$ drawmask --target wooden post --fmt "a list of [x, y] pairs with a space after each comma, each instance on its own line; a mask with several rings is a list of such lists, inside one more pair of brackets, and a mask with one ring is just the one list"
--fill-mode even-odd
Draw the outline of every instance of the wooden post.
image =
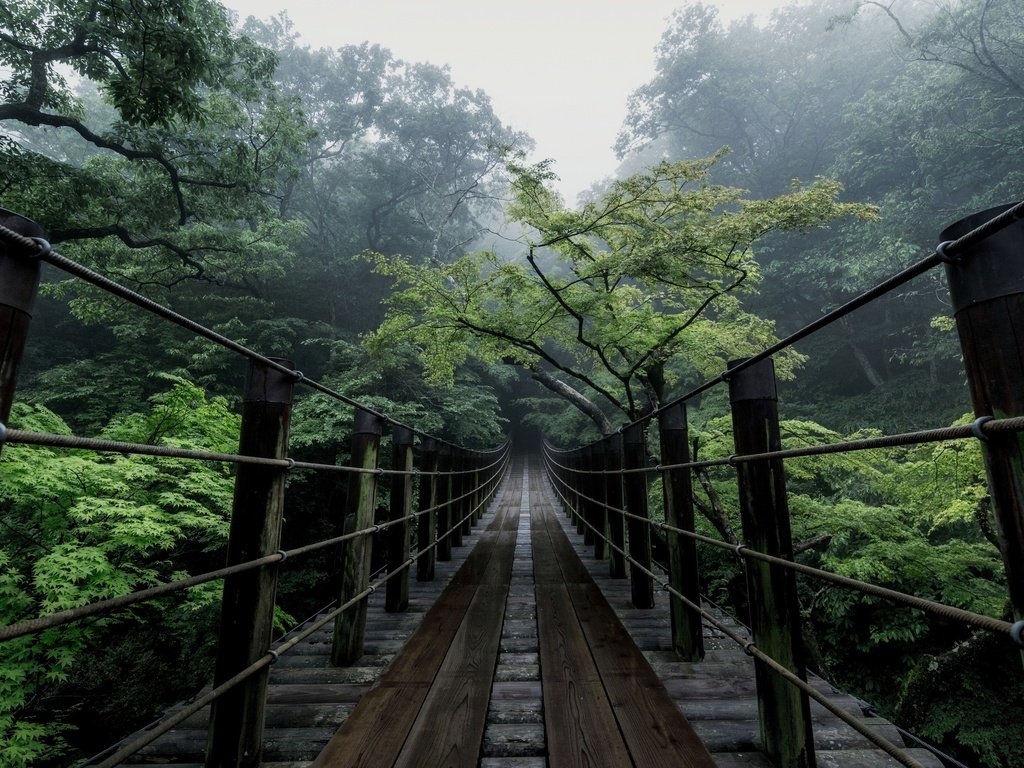
[[[376, 415], [358, 408], [354, 416], [351, 453], [353, 466], [367, 470], [351, 477], [346, 500], [345, 532], [369, 529], [374, 525], [377, 490], [377, 472], [383, 419]], [[341, 582], [339, 601], [344, 604], [368, 588], [371, 568], [372, 539], [369, 534], [345, 541], [341, 551]], [[368, 602], [364, 599], [338, 616], [335, 622], [332, 652], [332, 664], [339, 666], [350, 665], [362, 655]]]
[[[278, 568], [277, 563], [227, 577], [224, 582], [214, 681], [214, 686], [219, 686], [268, 653], [271, 643]], [[249, 561], [277, 552], [280, 546], [284, 502], [285, 472], [264, 466], [238, 464], [227, 552], [227, 566]], [[213, 702], [209, 724], [206, 760], [207, 768], [258, 766], [261, 760], [268, 668], [264, 668]], [[294, 377], [256, 361], [251, 361], [244, 393], [238, 454], [283, 459], [287, 456]], [[292, 368], [292, 361], [276, 360], [283, 365]]]
[[[41, 272], [41, 260], [29, 256], [16, 244], [8, 244], [6, 240], [0, 239], [0, 423], [7, 425], [13, 404], [18, 372], [26, 343]], [[0, 208], [0, 224], [26, 237], [45, 237], [45, 233], [35, 222]], [[4, 445], [0, 439], [0, 451]]]
[[596, 542], [594, 504], [584, 498], [593, 496], [589, 481], [592, 475], [582, 473], [591, 470], [593, 466], [593, 449], [588, 445], [579, 449], [580, 456], [578, 462], [576, 481], [577, 496], [581, 514], [579, 519], [586, 522], [583, 526], [584, 546], [594, 546]]
[[[979, 417], [1008, 418], [1024, 415], [1024, 280], [1024, 222], [1018, 221], [954, 256], [956, 260], [945, 265], [975, 415]], [[986, 435], [982, 447], [1002, 558], [1004, 562], [1015, 621], [1024, 620], [1024, 432], [1004, 432]], [[955, 223], [942, 232], [942, 240], [956, 239], [1007, 209], [1009, 205], [980, 212]]]
[[440, 507], [437, 516], [437, 533], [438, 537], [437, 560], [443, 562], [452, 561], [452, 540], [450, 530], [454, 516], [451, 502], [453, 483], [450, 473], [452, 469], [452, 446], [447, 443], [442, 443], [439, 450], [438, 465], [438, 471], [444, 473], [438, 479], [438, 492], [437, 503]]
[[606, 500], [608, 505], [609, 557], [610, 578], [626, 578], [625, 557], [623, 553], [625, 546], [625, 519], [621, 513], [614, 510], [622, 510], [624, 505], [622, 466], [622, 434], [614, 434], [605, 438], [606, 448]]
[[584, 507], [580, 492], [580, 484], [581, 476], [579, 472], [583, 467], [583, 448], [577, 448], [571, 454], [571, 458], [568, 465], [571, 469], [568, 473], [568, 480], [571, 490], [571, 504], [578, 534], [584, 536], [584, 543], [587, 544], [586, 535], [587, 530], [584, 520]]
[[[669, 580], [672, 587], [694, 603], [700, 606], [699, 575], [696, 541], [681, 534], [666, 530], [669, 558]], [[693, 532], [695, 523], [692, 496], [691, 470], [687, 469], [668, 469], [663, 471], [663, 491], [665, 522], [671, 527]], [[699, 613], [685, 606], [679, 598], [672, 594], [670, 601], [673, 649], [685, 661], [701, 661], [704, 656], [702, 621]], [[690, 462], [686, 405], [677, 402], [659, 413], [661, 461], [664, 466]]]
[[[637, 608], [650, 608], [654, 606], [653, 581], [641, 568], [651, 569], [651, 538], [649, 524], [632, 518], [627, 518], [628, 548], [631, 559], [630, 568], [631, 593], [633, 606]], [[644, 519], [648, 519], [647, 490], [647, 478], [644, 472], [630, 472], [623, 475], [623, 481], [626, 509], [630, 514]], [[644, 439], [644, 424], [631, 424], [623, 431], [623, 465], [625, 469], [639, 469], [645, 467], [647, 455]]]
[[453, 529], [451, 537], [452, 547], [463, 547], [463, 534], [466, 523], [463, 519], [465, 515], [466, 499], [460, 498], [466, 493], [466, 476], [464, 472], [466, 465], [464, 452], [461, 448], [453, 447], [452, 462], [452, 471], [457, 474], [452, 474], [452, 486], [451, 525]]
[[462, 520], [461, 533], [464, 537], [472, 534], [472, 528], [474, 524], [474, 516], [472, 516], [474, 499], [473, 475], [474, 459], [472, 452], [461, 448], [462, 458], [462, 468], [464, 473], [462, 477], [462, 489], [460, 495], [465, 495], [460, 516]]
[[[795, 572], [760, 561], [747, 559], [746, 564], [750, 621], [756, 647], [806, 681], [806, 673], [801, 638]], [[809, 705], [807, 695], [761, 664], [756, 664], [756, 674], [762, 744], [765, 754], [773, 764], [795, 768], [812, 768], [815, 762]], [[790, 524], [782, 459], [738, 463], [739, 498], [745, 546], [762, 553], [793, 560]], [[728, 376], [736, 455], [775, 451], [781, 449], [774, 368], [771, 359], [767, 359]], [[731, 369], [741, 361], [733, 361], [728, 365]]]
[[[596, 538], [594, 545], [594, 558], [601, 560], [606, 558], [608, 549], [606, 545], [608, 510], [600, 504], [594, 504], [594, 525], [599, 534]], [[592, 459], [591, 468], [596, 471], [605, 470], [606, 454], [605, 440], [600, 440], [592, 445]], [[592, 496], [600, 502], [608, 503], [606, 498], [607, 486], [606, 478], [602, 475], [596, 473], [589, 484]]]
[[475, 471], [473, 475], [473, 483], [477, 490], [474, 496], [474, 507], [476, 510], [474, 518], [474, 525], [481, 520], [485, 511], [485, 501], [487, 494], [485, 472], [483, 468], [486, 462], [483, 454], [476, 452], [474, 454], [474, 463]]
[[[417, 542], [419, 554], [417, 562], [417, 581], [433, 581], [435, 576], [436, 550], [434, 546], [437, 532], [437, 510], [419, 516], [417, 526]], [[436, 471], [438, 466], [438, 448], [436, 440], [432, 438], [423, 438], [421, 445], [421, 455], [418, 506], [420, 510], [430, 509], [436, 506], [438, 495], [438, 477], [432, 473]]]
[[[409, 559], [410, 551], [409, 523], [407, 519], [412, 510], [413, 432], [406, 427], [396, 426], [393, 431], [392, 450], [392, 469], [406, 474], [392, 476], [390, 506], [390, 521], [404, 520], [387, 528], [387, 567], [390, 572]], [[409, 599], [409, 572], [407, 568], [402, 574], [394, 576], [386, 583], [385, 612], [401, 612], [407, 610]]]

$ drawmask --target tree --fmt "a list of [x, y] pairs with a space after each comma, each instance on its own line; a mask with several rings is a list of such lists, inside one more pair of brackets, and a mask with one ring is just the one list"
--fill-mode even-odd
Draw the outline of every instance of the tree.
[[[421, 266], [400, 258], [377, 257], [377, 269], [395, 279], [400, 289], [390, 299], [391, 310], [371, 341], [379, 347], [408, 339], [417, 345], [433, 378], [450, 381], [454, 370], [468, 358], [516, 364], [528, 370], [533, 378], [586, 414], [604, 434], [612, 430], [608, 409], [632, 420], [660, 406], [669, 384], [722, 370], [725, 358], [751, 354], [774, 340], [772, 324], [744, 310], [739, 297], [754, 290], [761, 276], [751, 253], [755, 243], [770, 232], [808, 230], [847, 215], [871, 218], [871, 208], [836, 201], [839, 184], [821, 179], [773, 199], [748, 200], [739, 189], [713, 184], [709, 176], [722, 154], [703, 160], [660, 164], [649, 171], [612, 184], [607, 193], [578, 211], [568, 210], [545, 184], [552, 176], [547, 164], [531, 167], [509, 161], [512, 194], [506, 215], [530, 229], [522, 240], [523, 260], [501, 261], [492, 251], [470, 254], [445, 267]], [[799, 356], [789, 352], [778, 359], [782, 374], [792, 369]]]
[[[56, 244], [105, 239], [102, 264], [117, 268], [123, 278], [168, 285], [190, 278], [224, 284], [249, 292], [257, 291], [261, 261], [281, 259], [282, 228], [267, 206], [268, 182], [294, 165], [304, 125], [294, 101], [278, 97], [270, 80], [275, 64], [274, 55], [233, 32], [227, 10], [211, 0], [140, 3], [125, 0], [54, 3], [39, 0], [0, 8], [0, 63], [10, 74], [0, 87], [0, 122], [5, 130], [0, 146], [0, 191], [4, 204], [39, 220]], [[143, 274], [126, 250], [149, 250]], [[85, 252], [82, 257], [100, 259], [100, 251]]]

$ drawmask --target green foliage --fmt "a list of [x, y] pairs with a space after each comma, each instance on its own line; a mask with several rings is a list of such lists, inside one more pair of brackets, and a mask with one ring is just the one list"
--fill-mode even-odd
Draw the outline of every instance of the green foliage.
[[[5, 519], [0, 534], [0, 620], [5, 624], [81, 605], [177, 578], [222, 556], [233, 491], [233, 468], [201, 462], [11, 445], [0, 455], [0, 505]], [[50, 718], [62, 705], [61, 689], [81, 690], [105, 699], [115, 680], [144, 689], [153, 672], [139, 663], [126, 672], [97, 651], [122, 635], [140, 631], [150, 636], [163, 665], [172, 664], [173, 653], [188, 649], [202, 658], [211, 638], [194, 636], [198, 613], [210, 618], [219, 599], [218, 584], [159, 600], [159, 607], [139, 606], [84, 623], [76, 623], [8, 643], [0, 666], [0, 743], [6, 744], [8, 765], [35, 763], [65, 750], [59, 717]], [[166, 391], [152, 398], [150, 411], [118, 417], [99, 435], [104, 439], [230, 452], [237, 446], [239, 421], [221, 398], [208, 399], [200, 389], [185, 380], [165, 376]], [[43, 406], [15, 405], [11, 425], [34, 431], [70, 434], [62, 420]], [[188, 687], [206, 667], [201, 661], [180, 684]]]
[[[455, 371], [471, 357], [489, 363], [516, 363], [540, 378], [553, 371], [567, 378], [580, 396], [570, 401], [597, 421], [596, 409], [582, 391], [632, 418], [660, 403], [665, 387], [678, 380], [681, 367], [701, 376], [724, 367], [724, 359], [752, 353], [774, 340], [773, 325], [744, 310], [738, 296], [756, 288], [760, 273], [751, 253], [754, 243], [771, 232], [805, 231], [844, 216], [873, 217], [869, 207], [838, 202], [839, 184], [822, 179], [770, 200], [746, 200], [742, 190], [711, 184], [710, 173], [722, 154], [704, 160], [664, 163], [613, 185], [601, 198], [577, 211], [565, 209], [547, 185], [551, 175], [545, 164], [529, 168], [510, 160], [513, 196], [507, 215], [531, 228], [523, 242], [525, 261], [505, 261], [492, 252], [471, 253], [446, 266], [420, 266], [399, 257], [377, 257], [377, 269], [399, 283], [387, 318], [370, 339], [378, 350], [405, 339], [415, 344], [433, 381], [451, 383]], [[779, 357], [780, 370], [787, 374], [800, 358], [792, 351]]]

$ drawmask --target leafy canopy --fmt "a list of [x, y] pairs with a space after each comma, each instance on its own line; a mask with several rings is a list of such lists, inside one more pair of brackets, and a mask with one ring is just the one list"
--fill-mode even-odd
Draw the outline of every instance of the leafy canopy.
[[[770, 232], [802, 232], [844, 216], [873, 217], [868, 206], [838, 202], [840, 184], [821, 178], [806, 186], [795, 183], [788, 194], [761, 200], [748, 199], [743, 190], [711, 183], [710, 172], [724, 155], [724, 150], [707, 159], [660, 164], [643, 173], [613, 183], [605, 194], [577, 211], [566, 208], [548, 185], [553, 175], [546, 163], [530, 167], [509, 161], [512, 197], [505, 214], [525, 227], [522, 259], [504, 260], [491, 251], [471, 253], [444, 267], [420, 266], [400, 257], [376, 256], [377, 269], [398, 282], [389, 313], [370, 341], [382, 349], [400, 339], [413, 340], [434, 380], [451, 382], [456, 369], [470, 358], [521, 365], [608, 430], [591, 398], [632, 418], [658, 406], [668, 384], [682, 377], [719, 372], [726, 359], [752, 353], [774, 339], [773, 324], [744, 310], [739, 297], [754, 290], [761, 277], [753, 255], [753, 244]], [[781, 371], [789, 371], [800, 357], [792, 352], [780, 358]]]

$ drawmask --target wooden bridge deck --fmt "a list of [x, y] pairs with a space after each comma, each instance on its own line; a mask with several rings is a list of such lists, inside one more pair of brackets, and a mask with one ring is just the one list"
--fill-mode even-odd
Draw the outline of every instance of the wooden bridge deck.
[[[574, 766], [769, 766], [759, 752], [753, 662], [714, 629], [705, 626], [706, 660], [700, 664], [680, 663], [671, 651], [665, 595], [652, 611], [630, 608], [628, 581], [609, 579], [607, 563], [594, 559], [556, 504], [539, 466], [518, 461], [488, 512], [450, 564], [440, 563], [436, 582], [412, 582], [409, 613], [384, 614], [382, 589], [372, 595], [365, 654], [353, 668], [329, 667], [330, 636], [325, 632], [282, 657], [271, 673], [264, 765], [286, 768], [313, 766], [477, 766], [481, 768], [528, 768]], [[818, 766], [841, 768], [898, 765], [824, 709], [814, 709]], [[136, 757], [135, 763], [200, 763], [207, 717], [201, 713]], [[860, 714], [857, 702], [815, 681], [847, 710]], [[864, 719], [899, 744], [899, 734], [883, 719]], [[940, 766], [927, 752], [911, 751], [927, 766]]]

